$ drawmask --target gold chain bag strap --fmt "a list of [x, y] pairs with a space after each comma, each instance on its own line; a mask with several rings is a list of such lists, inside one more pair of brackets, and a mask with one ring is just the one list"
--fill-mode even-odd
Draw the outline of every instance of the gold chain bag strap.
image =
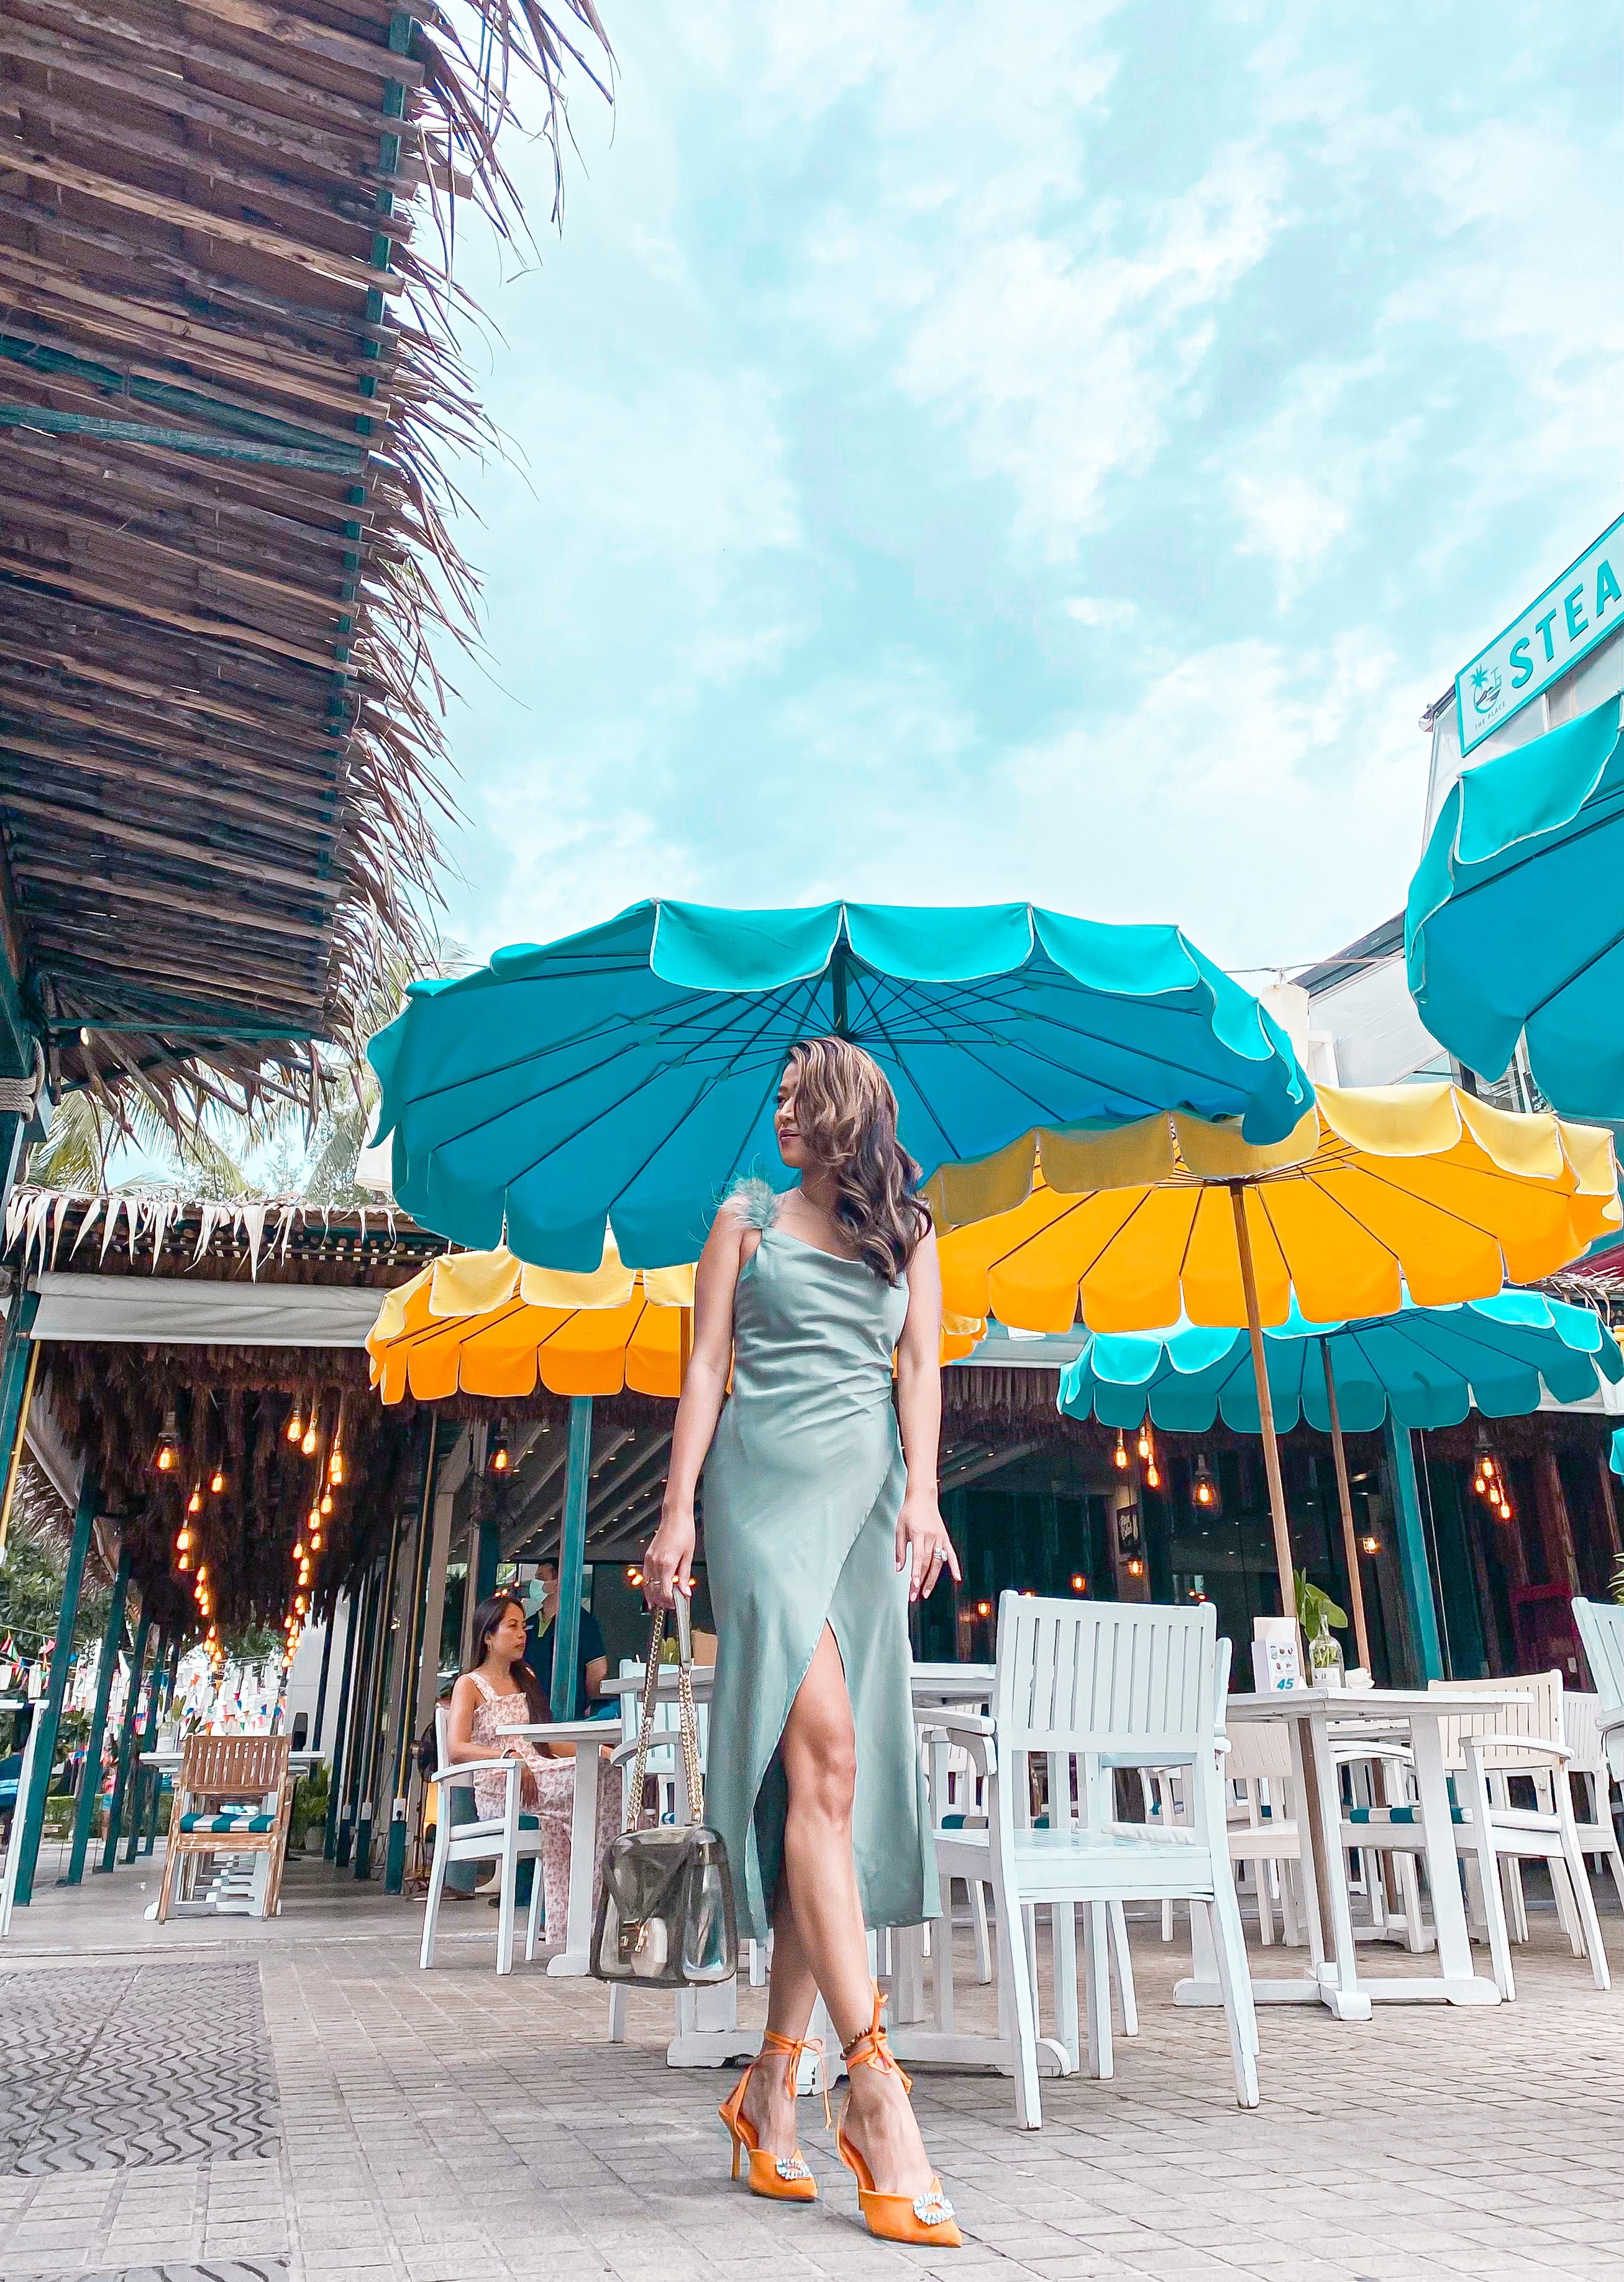
[[681, 1593], [677, 1601], [678, 1736], [687, 1797], [688, 1822], [661, 1821], [647, 1830], [640, 1827], [650, 1751], [653, 1748], [665, 1611], [654, 1612], [623, 1828], [610, 1848], [593, 1933], [591, 1969], [599, 1979], [665, 1987], [707, 1986], [731, 1977], [737, 1968], [738, 1944], [734, 1903], [725, 1845], [719, 1833], [706, 1828], [696, 1703], [693, 1688], [690, 1603]]

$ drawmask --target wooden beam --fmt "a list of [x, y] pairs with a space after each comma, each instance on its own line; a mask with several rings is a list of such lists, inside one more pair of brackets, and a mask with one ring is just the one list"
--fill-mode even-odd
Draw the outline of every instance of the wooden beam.
[[0, 554], [0, 573], [68, 593], [96, 604], [217, 641], [236, 641], [336, 674], [348, 674], [352, 669], [337, 664], [329, 655], [287, 642], [236, 620], [212, 620], [146, 605], [141, 599], [66, 571], [6, 554]]
[[259, 226], [159, 193], [141, 190], [120, 179], [73, 163], [45, 151], [9, 144], [4, 146], [4, 167], [52, 186], [198, 236], [234, 244], [337, 284], [394, 295], [403, 291], [406, 277], [400, 270], [376, 270], [354, 258], [313, 247]]
[[[172, 891], [140, 885], [127, 878], [99, 877], [81, 867], [73, 869], [37, 857], [15, 865], [21, 880], [45, 879], [87, 891], [93, 888], [111, 898], [143, 903], [191, 916], [197, 911], [197, 900]], [[235, 928], [266, 932], [302, 941], [324, 940], [325, 925], [300, 924], [245, 906], [232, 910]]]
[[260, 859], [245, 859], [197, 840], [182, 841], [131, 827], [104, 814], [42, 800], [11, 790], [0, 796], [4, 807], [57, 822], [122, 845], [161, 856], [173, 862], [205, 865], [251, 881], [277, 883], [313, 900], [332, 901], [344, 894], [344, 882], [336, 879], [313, 879], [307, 873]]

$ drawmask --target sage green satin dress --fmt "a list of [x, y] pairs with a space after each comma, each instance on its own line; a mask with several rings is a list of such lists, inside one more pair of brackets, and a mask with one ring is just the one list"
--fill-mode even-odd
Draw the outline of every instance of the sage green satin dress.
[[856, 1732], [854, 1852], [865, 1921], [871, 1927], [915, 1924], [938, 1913], [938, 1889], [911, 1712], [907, 1578], [895, 1570], [895, 1527], [907, 1479], [892, 1400], [892, 1359], [907, 1310], [907, 1283], [887, 1287], [866, 1265], [824, 1253], [769, 1223], [739, 1275], [735, 1300], [733, 1378], [703, 1474], [704, 1551], [719, 1641], [709, 1729], [706, 1818], [726, 1841], [741, 1935], [766, 1937], [781, 1865], [787, 1791], [778, 1748], [787, 1716], [827, 1622], [842, 1657]]

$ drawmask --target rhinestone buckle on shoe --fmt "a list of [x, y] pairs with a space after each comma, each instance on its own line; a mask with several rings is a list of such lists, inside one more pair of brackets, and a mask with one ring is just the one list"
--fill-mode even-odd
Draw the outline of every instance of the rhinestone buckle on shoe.
[[791, 2157], [776, 2159], [775, 2167], [778, 2177], [787, 2182], [806, 2180], [813, 2177], [798, 2149]]
[[943, 2224], [955, 2217], [953, 2208], [938, 2182], [928, 2191], [916, 2198], [913, 2208], [918, 2222], [926, 2226]]

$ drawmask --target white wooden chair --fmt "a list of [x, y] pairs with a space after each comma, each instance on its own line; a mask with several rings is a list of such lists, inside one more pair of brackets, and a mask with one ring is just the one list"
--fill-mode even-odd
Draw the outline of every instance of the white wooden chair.
[[[951, 1740], [935, 1707], [917, 1707], [915, 1714], [924, 1751], [927, 1802], [943, 1914], [917, 1943], [918, 1962], [928, 1953], [932, 1967], [932, 2011], [925, 2014], [911, 1951], [905, 1951], [892, 2004], [893, 2042], [903, 2057], [968, 2065], [994, 2065], [1012, 2075], [1017, 2060], [1009, 1985], [999, 1981], [997, 2037], [958, 2033], [954, 1975], [952, 1895], [955, 1880], [966, 1886], [976, 1950], [976, 1978], [984, 1986], [994, 1978], [987, 1900], [994, 1879], [986, 1781], [971, 1750]], [[1050, 1907], [1049, 1929], [1056, 2035], [1037, 2039], [1045, 2073], [1074, 2074], [1081, 2065], [1077, 1971], [1077, 1913], [1074, 1905], [1060, 1901]], [[1139, 2023], [1125, 1913], [1120, 1900], [1098, 1906], [1088, 1922], [1087, 1938], [1104, 1944], [1115, 1978], [1124, 2035], [1137, 2035]], [[1038, 1906], [1028, 1903], [1022, 1911], [1024, 1944], [1032, 1985], [1038, 1984]], [[1046, 1803], [1038, 1822], [1047, 1828], [1051, 1816], [1075, 1820], [1071, 1798], [1057, 1790]]]
[[[1518, 1675], [1512, 1684], [1529, 1696], [1527, 1704], [1475, 1713], [1467, 1711], [1442, 1723], [1444, 1766], [1455, 1781], [1454, 1825], [1457, 1852], [1466, 1864], [1481, 1933], [1488, 1944], [1494, 1978], [1504, 2000], [1514, 1999], [1515, 1985], [1510, 1951], [1512, 1925], [1526, 1931], [1514, 1866], [1531, 1859], [1546, 1862], [1558, 1909], [1574, 1955], [1588, 1954], [1597, 1987], [1610, 1987], [1609, 1971], [1587, 1874], [1580, 1851], [1566, 1770], [1570, 1756], [1563, 1737], [1561, 1673]], [[1342, 1838], [1345, 1845], [1415, 1854], [1424, 1850], [1424, 1837], [1413, 1806], [1401, 1805], [1355, 1810], [1342, 1820]], [[1511, 1805], [1508, 1783], [1515, 1776], [1532, 1779], [1536, 1798], [1532, 1808]], [[1429, 1693], [1470, 1696], [1481, 1683], [1433, 1681]]]
[[40, 1707], [36, 1705], [21, 1757], [18, 1789], [11, 1821], [4, 1871], [0, 1875], [0, 1939], [10, 1931], [22, 1857], [22, 1833], [38, 1744], [45, 1723]]
[[188, 1739], [176, 1781], [163, 1873], [156, 1910], [157, 1921], [164, 1923], [202, 1860], [212, 1858], [258, 1858], [251, 1893], [251, 1913], [268, 1917], [278, 1914], [293, 1790], [287, 1737], [201, 1735]]
[[[431, 1780], [439, 1789], [439, 1809], [425, 1911], [420, 1966], [425, 1971], [432, 1966], [439, 1913], [448, 1869], [453, 1862], [494, 1862], [498, 1867], [498, 1975], [512, 1972], [518, 1871], [522, 1861], [532, 1861], [531, 1890], [527, 1917], [525, 1960], [534, 1960], [543, 1902], [542, 1834], [538, 1827], [525, 1828], [522, 1820], [522, 1763], [516, 1758], [450, 1762], [446, 1707], [441, 1705], [434, 1712], [437, 1766]], [[453, 1824], [449, 1808], [452, 1791], [473, 1785], [478, 1774], [499, 1768], [505, 1782], [503, 1812], [499, 1816]]]
[[1603, 1730], [1605, 1714], [1599, 1696], [1564, 1691], [1563, 1702], [1564, 1738], [1571, 1754], [1566, 1769], [1567, 1776], [1580, 1786], [1581, 1797], [1574, 1812], [1574, 1826], [1581, 1855], [1589, 1861], [1602, 1864], [1610, 1870], [1620, 1907], [1624, 1909], [1624, 1852], [1620, 1849], [1611, 1804], [1612, 1776]]
[[1229, 1734], [1230, 1750], [1224, 1771], [1228, 1791], [1227, 1831], [1230, 1859], [1238, 1874], [1250, 1867], [1256, 1890], [1261, 1943], [1266, 1946], [1274, 1941], [1271, 1880], [1278, 1890], [1283, 1943], [1295, 1945], [1299, 1940], [1298, 1915], [1289, 1867], [1301, 1860], [1301, 1842], [1290, 1792], [1292, 1765], [1289, 1733], [1283, 1722], [1241, 1721]]
[[[987, 1785], [1001, 1982], [1008, 1987], [1014, 2041], [1017, 2117], [1023, 2128], [1040, 2128], [1036, 1994], [1026, 1940], [1016, 1937], [1027, 1905], [1083, 1906], [1089, 2059], [1093, 2074], [1111, 2073], [1108, 1942], [1100, 1937], [1101, 1906], [1133, 1900], [1181, 1900], [1203, 1906], [1212, 1927], [1240, 2105], [1257, 2106], [1257, 2024], [1227, 1843], [1219, 1757], [1226, 1744], [1217, 1726], [1217, 1614], [1210, 1604], [1185, 1609], [1038, 1599], [1007, 1591], [1001, 1597], [993, 1717], [973, 1720], [946, 1711], [931, 1716], [976, 1758]], [[1187, 1766], [1191, 1823], [1168, 1829], [1116, 1819], [1112, 1771]], [[1076, 1768], [1078, 1812], [1035, 1827], [1030, 1808], [1032, 1764], [1046, 1764], [1049, 1800], [1068, 1800]]]
[[1599, 1699], [1600, 1710], [1599, 1734], [1614, 1779], [1624, 1784], [1624, 1605], [1596, 1603], [1575, 1597], [1572, 1608]]

